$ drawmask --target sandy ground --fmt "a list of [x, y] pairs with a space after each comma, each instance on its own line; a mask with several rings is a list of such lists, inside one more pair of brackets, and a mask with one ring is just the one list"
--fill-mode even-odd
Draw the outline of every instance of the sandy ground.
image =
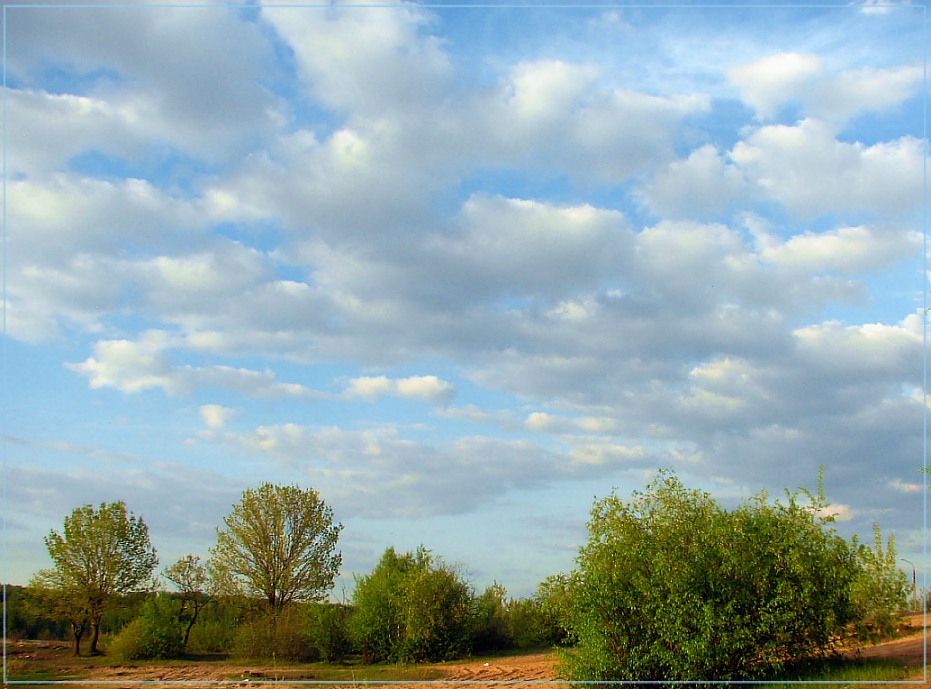
[[[207, 664], [166, 667], [162, 666], [102, 666], [93, 673], [93, 680], [86, 680], [81, 683], [86, 687], [100, 681], [100, 686], [129, 688], [143, 682], [148, 687], [171, 686], [167, 683], [182, 683], [186, 686], [206, 686], [240, 687], [255, 684], [313, 681], [312, 667], [281, 669], [277, 671], [252, 665], [223, 664], [211, 666]], [[442, 680], [461, 684], [472, 689], [495, 689], [510, 684], [555, 682], [546, 686], [558, 687], [554, 673], [555, 657], [548, 652], [477, 661], [466, 661], [442, 665]], [[909, 677], [915, 679], [915, 684], [907, 684], [918, 688], [931, 689], [931, 683], [925, 677], [925, 632], [922, 616], [913, 616], [907, 619], [910, 629], [902, 638], [874, 646], [867, 646], [846, 652], [867, 657], [887, 657], [904, 661], [910, 670]], [[26, 662], [46, 650], [37, 647], [17, 646], [17, 642], [9, 642], [8, 658]], [[386, 685], [393, 689], [414, 689], [425, 685], [413, 683], [400, 685]], [[63, 658], [61, 670], [67, 672], [67, 665]], [[62, 653], [60, 648], [45, 651]], [[242, 678], [238, 681], [231, 680], [230, 676]]]

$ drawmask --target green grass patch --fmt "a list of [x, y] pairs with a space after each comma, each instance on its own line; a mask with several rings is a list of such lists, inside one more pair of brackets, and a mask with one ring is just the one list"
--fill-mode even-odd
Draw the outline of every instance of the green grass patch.
[[825, 682], [835, 682], [843, 686], [851, 686], [866, 682], [900, 681], [908, 678], [908, 670], [902, 663], [891, 659], [831, 657], [826, 659], [805, 661], [794, 665], [780, 673], [779, 679], [784, 681], [763, 685], [764, 689], [794, 689], [798, 685], [786, 684], [785, 681]]

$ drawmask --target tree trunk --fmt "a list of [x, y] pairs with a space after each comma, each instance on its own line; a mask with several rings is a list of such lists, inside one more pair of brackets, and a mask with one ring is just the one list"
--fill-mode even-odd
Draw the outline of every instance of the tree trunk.
[[187, 626], [185, 630], [183, 640], [184, 648], [186, 651], [188, 643], [189, 636], [198, 616], [200, 609], [195, 600], [194, 607], [194, 611], [188, 622]]
[[97, 655], [98, 653], [97, 645], [99, 637], [100, 625], [100, 619], [96, 618], [91, 623], [90, 655]]
[[85, 630], [86, 622], [82, 621], [83, 622], [71, 622], [74, 646], [74, 656], [80, 656], [80, 645]]

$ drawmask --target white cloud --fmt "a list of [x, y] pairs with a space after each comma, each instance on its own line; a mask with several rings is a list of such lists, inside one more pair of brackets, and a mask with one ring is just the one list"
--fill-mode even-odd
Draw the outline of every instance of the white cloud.
[[299, 384], [278, 382], [272, 370], [258, 371], [221, 365], [197, 366], [172, 364], [167, 354], [169, 350], [182, 344], [179, 339], [161, 331], [144, 332], [138, 340], [101, 340], [93, 346], [93, 355], [83, 362], [65, 364], [67, 368], [88, 378], [91, 389], [113, 388], [130, 395], [151, 389], [160, 389], [168, 395], [190, 394], [199, 387], [213, 387], [235, 391], [251, 398], [302, 398], [319, 396], [323, 394]]
[[817, 56], [794, 53], [781, 53], [765, 57], [752, 63], [731, 68], [728, 72], [728, 79], [739, 88], [742, 99], [755, 110], [759, 119], [769, 119], [777, 115], [780, 108], [805, 92], [823, 72], [822, 60]]
[[46, 263], [56, 260], [65, 260], [76, 252], [90, 253], [101, 252], [113, 255], [125, 250], [129, 242], [138, 250], [162, 247], [170, 240], [181, 242], [199, 237], [206, 229], [205, 219], [192, 202], [172, 196], [146, 180], [129, 178], [116, 180], [95, 179], [67, 173], [56, 173], [41, 181], [26, 179], [11, 179], [8, 184], [8, 239], [16, 261], [13, 266], [41, 260]]
[[147, 389], [160, 388], [169, 394], [175, 394], [180, 391], [179, 381], [172, 376], [172, 370], [163, 351], [170, 340], [165, 333], [150, 331], [142, 336], [139, 341], [119, 340], [102, 341], [95, 344], [93, 356], [78, 364], [66, 364], [67, 368], [88, 377], [90, 388], [97, 389], [111, 387], [126, 393], [137, 393]]
[[902, 66], [889, 69], [866, 68], [844, 72], [814, 88], [808, 99], [807, 109], [813, 116], [834, 122], [843, 122], [860, 113], [883, 111], [899, 105], [918, 94], [923, 78], [923, 66]]
[[794, 104], [801, 107], [806, 116], [814, 117], [841, 125], [852, 117], [861, 113], [882, 111], [896, 106], [918, 93], [924, 73], [920, 66], [902, 66], [882, 69], [871, 67], [845, 71], [834, 74], [828, 72], [822, 59], [816, 55], [790, 52], [769, 55], [751, 63], [731, 68], [728, 72], [728, 78], [738, 89], [744, 102], [755, 110], [758, 120], [774, 120], [783, 108]]
[[398, 2], [386, 7], [369, 7], [363, 10], [350, 6], [333, 6], [324, 11], [302, 11], [291, 8], [262, 7], [262, 18], [270, 23], [294, 52], [300, 79], [311, 95], [331, 107], [360, 116], [382, 116], [388, 113], [406, 112], [413, 114], [424, 108], [432, 108], [450, 76], [450, 66], [440, 40], [424, 32], [430, 21], [425, 11], [412, 4]]
[[570, 456], [580, 463], [597, 465], [614, 462], [621, 463], [635, 461], [641, 461], [647, 456], [642, 447], [629, 447], [621, 445], [608, 443], [588, 443], [571, 449]]
[[552, 433], [610, 433], [617, 428], [617, 424], [613, 419], [602, 417], [583, 417], [573, 418], [558, 416], [544, 412], [531, 412], [525, 420], [524, 425], [528, 430]]
[[[280, 118], [280, 105], [262, 86], [261, 74], [271, 64], [272, 50], [255, 23], [241, 21], [233, 8], [97, 7], [76, 11], [20, 12], [7, 24], [8, 72], [17, 79], [30, 79], [52, 62], [84, 86], [81, 94], [28, 96], [55, 101], [32, 117], [14, 105], [7, 131], [28, 133], [31, 139], [24, 142], [28, 161], [51, 163], [53, 158], [35, 152], [40, 146], [60, 151], [59, 155], [95, 149], [137, 160], [153, 146], [168, 145], [213, 161], [235, 159], [244, 155], [259, 133]], [[16, 152], [18, 136], [9, 136]]]
[[344, 394], [349, 397], [354, 397], [358, 396], [370, 399], [386, 396], [395, 396], [407, 398], [418, 399], [437, 404], [447, 404], [455, 394], [455, 389], [453, 385], [435, 376], [414, 376], [397, 379], [390, 379], [385, 376], [351, 378]]
[[224, 428], [229, 419], [240, 410], [230, 408], [215, 404], [207, 404], [199, 407], [199, 412], [202, 419], [207, 426], [213, 430], [218, 430]]
[[926, 487], [919, 483], [911, 483], [905, 482], [900, 479], [895, 479], [890, 481], [888, 485], [894, 490], [904, 493], [921, 493]]
[[852, 520], [856, 514], [848, 505], [834, 505], [832, 504], [817, 511], [818, 516], [823, 518], [828, 517], [833, 517], [835, 521], [843, 522]]
[[841, 270], [847, 272], [877, 270], [910, 256], [915, 256], [920, 251], [921, 236], [917, 231], [865, 226], [848, 227], [844, 226], [827, 232], [815, 233], [808, 232], [794, 236], [782, 243], [765, 247], [761, 254], [762, 260], [771, 261], [787, 268], [801, 268], [813, 272], [818, 271]]
[[914, 215], [920, 206], [923, 175], [923, 146], [917, 138], [905, 137], [868, 146], [836, 140], [829, 125], [809, 117], [795, 126], [775, 125], [762, 127], [734, 146], [729, 156], [762, 198], [776, 201], [784, 205], [791, 213], [809, 216], [837, 213], [851, 216], [864, 211], [890, 217]]
[[919, 316], [912, 315], [895, 325], [876, 323], [848, 326], [832, 321], [800, 328], [794, 332], [800, 357], [808, 363], [816, 365], [825, 371], [859, 371], [859, 376], [917, 374], [921, 359], [922, 339]]
[[515, 118], [525, 126], [519, 134], [542, 130], [560, 124], [568, 114], [572, 113], [584, 103], [600, 73], [596, 65], [571, 64], [556, 60], [541, 60], [534, 62], [522, 62], [512, 68], [509, 77], [510, 95], [506, 102], [506, 107], [513, 110]]
[[702, 218], [713, 217], [723, 212], [745, 192], [746, 183], [740, 170], [726, 161], [712, 145], [704, 145], [691, 153], [685, 160], [673, 161], [665, 169], [658, 172], [651, 182], [646, 185], [641, 192], [649, 208], [656, 214], [666, 218]]

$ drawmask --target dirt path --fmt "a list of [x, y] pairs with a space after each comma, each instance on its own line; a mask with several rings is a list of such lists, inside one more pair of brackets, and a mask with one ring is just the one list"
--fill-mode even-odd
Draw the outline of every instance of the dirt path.
[[[872, 646], [867, 646], [848, 652], [852, 655], [858, 655], [865, 658], [887, 658], [902, 662], [909, 670], [908, 676], [912, 679], [921, 679], [925, 673], [925, 638], [928, 630], [924, 625], [924, 617], [920, 614], [907, 616], [904, 621], [911, 631], [906, 631], [905, 635], [895, 640]], [[931, 681], [925, 681], [923, 685], [915, 685], [931, 689]]]
[[[92, 680], [82, 682], [84, 687], [94, 686], [89, 681], [99, 681], [109, 689], [124, 687], [129, 688], [142, 681], [153, 689], [183, 682], [186, 686], [241, 687], [259, 683], [313, 680], [313, 666], [296, 666], [275, 670], [254, 665], [240, 665], [224, 662], [161, 666], [137, 666], [103, 665], [93, 670]], [[555, 681], [555, 656], [551, 653], [538, 653], [478, 661], [466, 661], [430, 667], [440, 681], [463, 682], [468, 689], [500, 689], [500, 685], [483, 683], [502, 682], [517, 684]], [[924, 641], [926, 632], [921, 616], [912, 616], [906, 620], [910, 628], [903, 637], [890, 642], [846, 651], [867, 658], [890, 658], [903, 662], [909, 669], [909, 678], [922, 679], [924, 672]], [[60, 654], [61, 662], [59, 669], [64, 677], [71, 667], [87, 670], [71, 660], [70, 665]], [[424, 684], [386, 685], [390, 689], [422, 689]], [[931, 682], [909, 686], [931, 689]], [[554, 689], [568, 686], [553, 684]]]

